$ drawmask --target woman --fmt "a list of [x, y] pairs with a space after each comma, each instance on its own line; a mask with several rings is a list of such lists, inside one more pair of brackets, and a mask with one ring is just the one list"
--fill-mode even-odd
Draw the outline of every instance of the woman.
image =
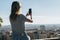
[[[11, 8], [10, 21], [12, 28], [12, 40], [28, 40], [27, 36], [25, 32], [25, 22], [32, 22], [30, 23], [34, 22], [30, 19], [27, 19], [24, 15], [19, 13], [21, 6], [21, 4], [20, 6], [18, 1], [14, 1], [12, 4]], [[28, 16], [28, 15], [27, 14], [27, 16]]]

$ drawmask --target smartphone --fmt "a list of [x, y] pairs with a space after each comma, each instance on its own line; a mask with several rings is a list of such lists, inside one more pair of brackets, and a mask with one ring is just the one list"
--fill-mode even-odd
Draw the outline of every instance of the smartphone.
[[29, 8], [29, 14], [31, 17], [32, 20], [32, 10], [33, 9]]
[[29, 14], [32, 14], [32, 10], [33, 9], [29, 8]]

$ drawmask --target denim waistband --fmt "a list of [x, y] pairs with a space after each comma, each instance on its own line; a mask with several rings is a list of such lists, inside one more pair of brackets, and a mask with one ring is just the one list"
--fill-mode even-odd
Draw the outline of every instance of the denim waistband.
[[24, 32], [20, 33], [12, 32], [13, 35], [26, 35], [26, 33]]

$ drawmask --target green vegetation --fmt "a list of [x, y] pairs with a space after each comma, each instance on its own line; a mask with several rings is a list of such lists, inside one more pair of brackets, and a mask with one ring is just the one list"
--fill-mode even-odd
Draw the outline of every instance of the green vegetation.
[[3, 21], [1, 17], [0, 17], [0, 28], [2, 24], [1, 23], [3, 23]]

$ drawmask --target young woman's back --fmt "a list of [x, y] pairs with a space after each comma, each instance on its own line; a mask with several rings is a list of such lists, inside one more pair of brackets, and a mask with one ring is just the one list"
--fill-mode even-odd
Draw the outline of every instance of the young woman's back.
[[15, 21], [10, 20], [12, 28], [12, 31], [17, 33], [21, 33], [25, 31], [25, 23], [27, 20], [27, 18], [22, 14], [21, 14], [17, 16]]
[[28, 40], [28, 38], [25, 32], [25, 22], [32, 22], [32, 20], [26, 18], [23, 14], [19, 14], [19, 12], [21, 5], [20, 7], [19, 2], [15, 1], [12, 3], [11, 9], [10, 20], [10, 21], [12, 29], [12, 40]]

